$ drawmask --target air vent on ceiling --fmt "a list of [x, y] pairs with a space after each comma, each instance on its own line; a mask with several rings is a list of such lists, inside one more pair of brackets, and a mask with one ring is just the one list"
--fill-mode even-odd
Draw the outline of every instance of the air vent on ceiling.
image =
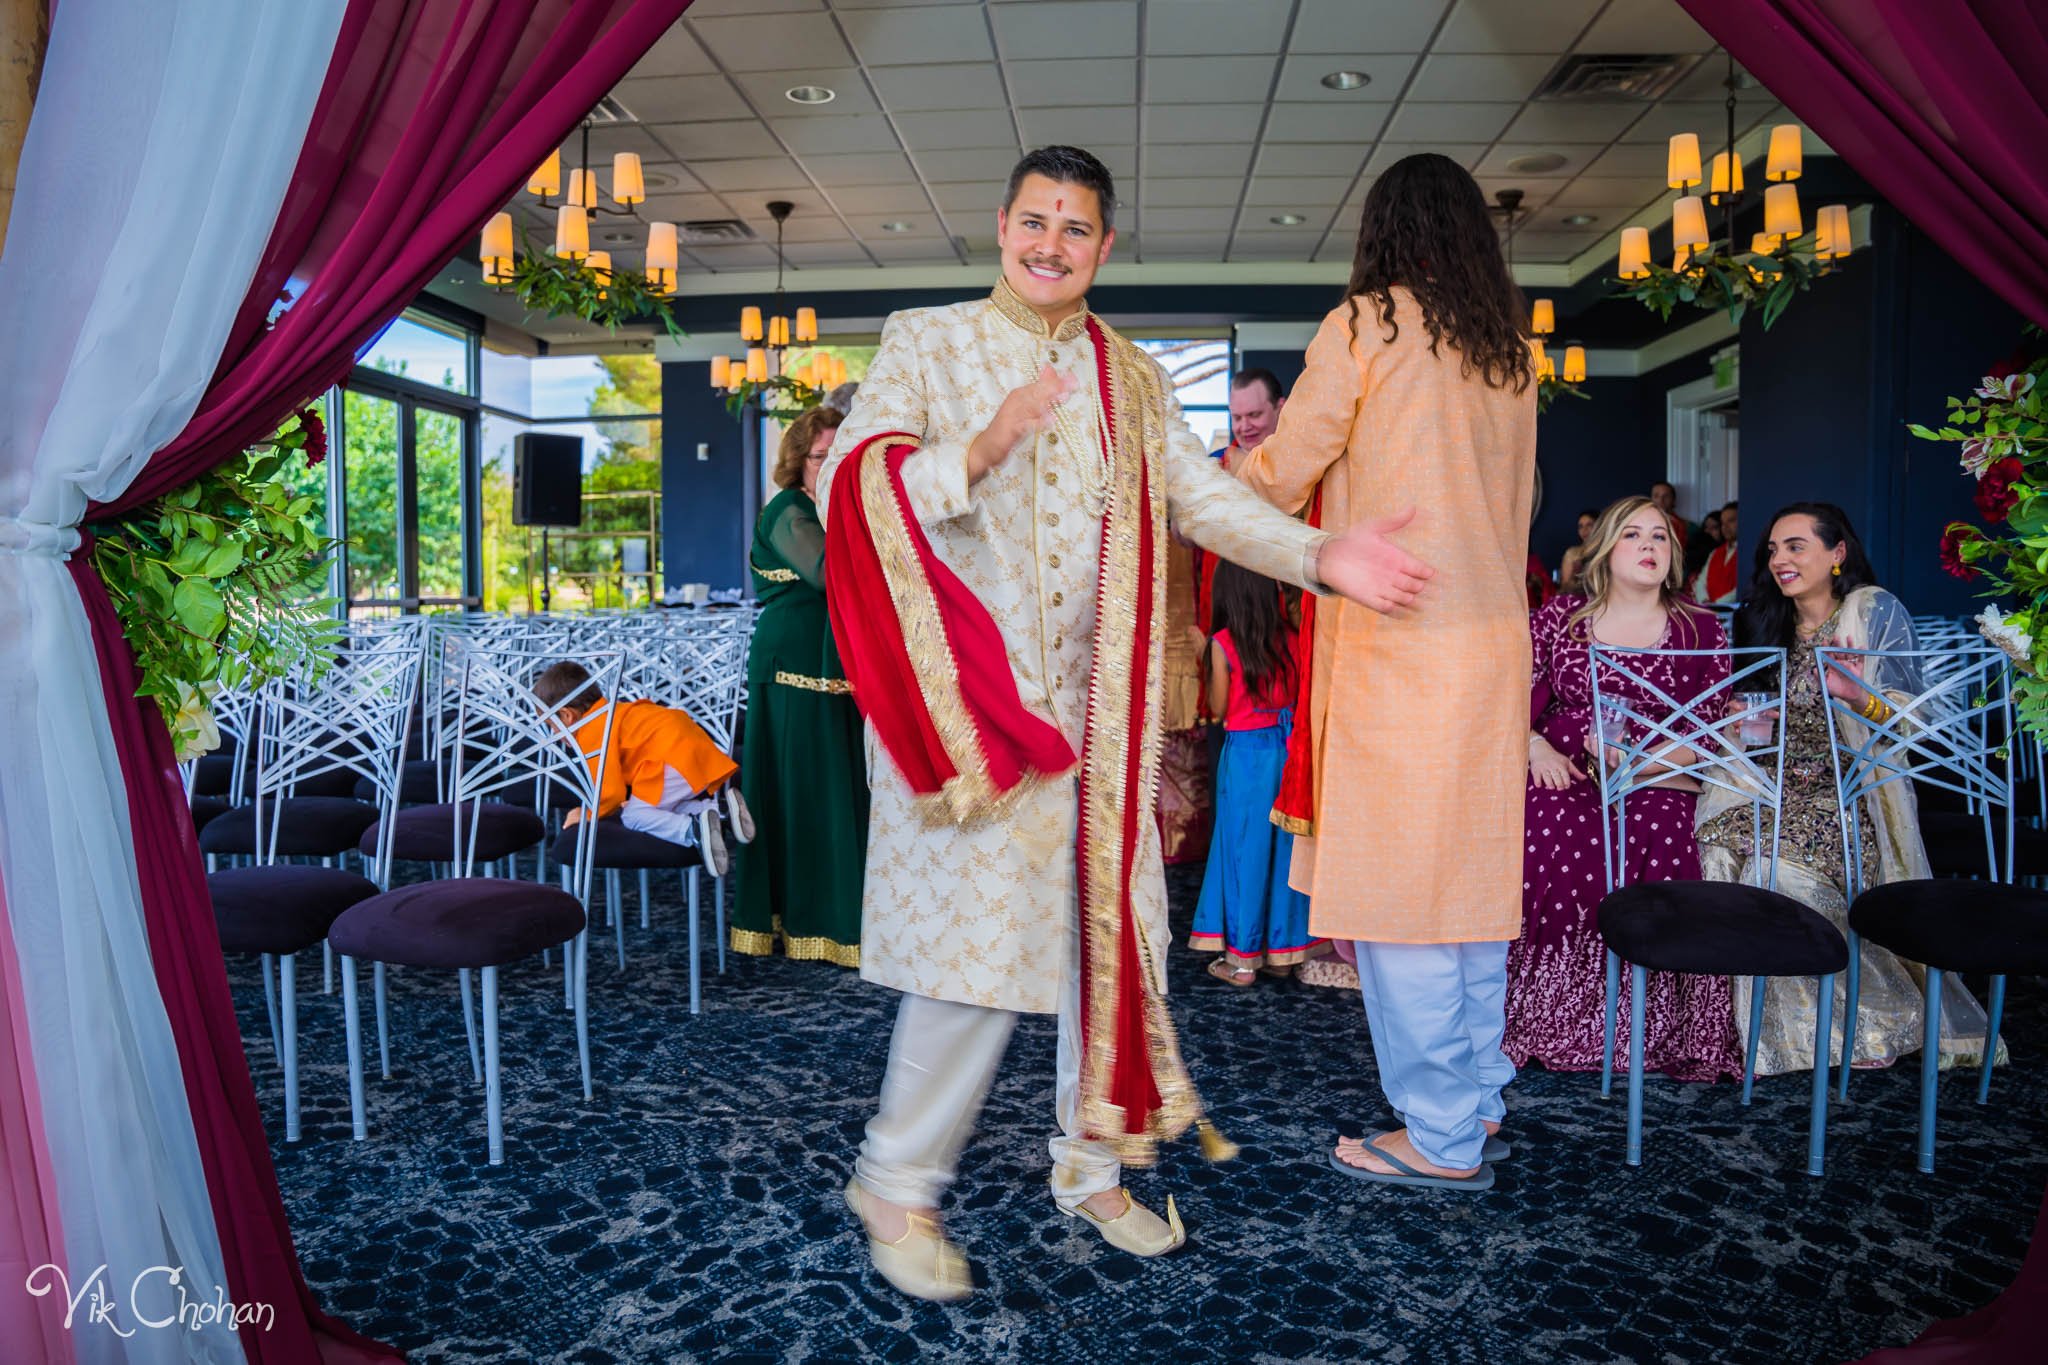
[[1566, 57], [1536, 92], [1533, 99], [1557, 101], [1652, 102], [1662, 97], [1675, 86], [1691, 64], [1690, 59], [1673, 55], [1580, 53]]
[[679, 225], [680, 238], [685, 245], [700, 245], [752, 241], [757, 236], [748, 225], [738, 219], [685, 221]]
[[637, 123], [638, 121], [617, 99], [609, 94], [600, 99], [598, 103], [587, 116], [591, 122], [603, 124], [622, 123]]

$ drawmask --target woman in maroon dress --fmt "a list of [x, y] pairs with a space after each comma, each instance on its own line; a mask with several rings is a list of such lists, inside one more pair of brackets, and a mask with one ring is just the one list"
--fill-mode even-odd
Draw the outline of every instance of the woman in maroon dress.
[[[1505, 1050], [1518, 1066], [1535, 1060], [1552, 1070], [1599, 1070], [1604, 1032], [1605, 949], [1596, 927], [1596, 910], [1606, 891], [1597, 772], [1588, 741], [1592, 720], [1590, 645], [1716, 652], [1697, 656], [1641, 656], [1632, 666], [1674, 699], [1687, 702], [1730, 675], [1726, 635], [1716, 616], [1680, 597], [1681, 571], [1666, 517], [1648, 498], [1636, 496], [1615, 503], [1600, 516], [1583, 561], [1584, 594], [1563, 594], [1534, 613], [1531, 758], [1526, 802], [1523, 929], [1509, 953]], [[1710, 1081], [1742, 1072], [1728, 978], [1651, 974], [1645, 1009], [1647, 1067], [1684, 1080]], [[1698, 783], [1678, 778], [1627, 797], [1626, 883], [1700, 879], [1693, 821]], [[1623, 973], [1615, 1047], [1623, 1067], [1628, 1054], [1629, 980]], [[1656, 704], [1653, 693], [1631, 682], [1617, 688], [1632, 708], [1645, 713]]]

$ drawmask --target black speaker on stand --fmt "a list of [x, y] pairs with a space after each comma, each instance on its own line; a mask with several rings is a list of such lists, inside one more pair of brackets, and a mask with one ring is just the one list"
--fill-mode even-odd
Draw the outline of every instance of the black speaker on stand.
[[515, 436], [513, 520], [514, 525], [542, 527], [542, 561], [541, 610], [548, 611], [551, 605], [549, 532], [553, 528], [579, 528], [581, 520], [581, 464], [583, 443], [581, 437], [543, 433], [526, 433]]

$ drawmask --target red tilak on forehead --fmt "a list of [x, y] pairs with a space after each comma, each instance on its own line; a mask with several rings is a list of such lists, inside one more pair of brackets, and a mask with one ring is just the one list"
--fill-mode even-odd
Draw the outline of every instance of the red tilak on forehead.
[[1063, 198], [1061, 199], [1056, 199], [1056, 203], [1055, 205], [1056, 211], [1063, 211]]

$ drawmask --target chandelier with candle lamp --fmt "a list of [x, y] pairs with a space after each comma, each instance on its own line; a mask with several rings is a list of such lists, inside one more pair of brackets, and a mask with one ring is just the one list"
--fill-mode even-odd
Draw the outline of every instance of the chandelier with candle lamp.
[[822, 402], [827, 393], [848, 378], [844, 360], [825, 350], [800, 353], [792, 349], [817, 345], [817, 316], [814, 307], [802, 306], [789, 313], [785, 305], [783, 233], [785, 224], [795, 207], [790, 201], [769, 201], [765, 206], [776, 225], [777, 280], [772, 300], [766, 313], [756, 304], [741, 308], [739, 333], [747, 348], [743, 356], [714, 356], [710, 368], [711, 387], [728, 392], [728, 407], [736, 416], [750, 404], [757, 404], [766, 415], [787, 420]]
[[[1673, 259], [1669, 267], [1651, 258], [1648, 227], [1625, 227], [1619, 248], [1618, 281], [1624, 295], [1636, 298], [1668, 320], [1677, 304], [1687, 303], [1712, 311], [1725, 310], [1738, 325], [1749, 308], [1757, 307], [1762, 325], [1769, 328], [1795, 296], [1854, 248], [1847, 205], [1820, 206], [1808, 232], [1795, 185], [1803, 170], [1802, 131], [1796, 123], [1772, 127], [1766, 155], [1762, 229], [1740, 250], [1736, 226], [1738, 212], [1757, 201], [1745, 192], [1744, 168], [1735, 146], [1737, 74], [1731, 57], [1726, 80], [1726, 143], [1703, 172], [1699, 135], [1685, 132], [1670, 137], [1667, 159], [1667, 184], [1680, 193], [1672, 208]], [[1709, 207], [1722, 209], [1723, 233], [1716, 238], [1709, 226]]]
[[527, 238], [523, 255], [514, 251], [514, 220], [509, 210], [494, 215], [483, 228], [479, 254], [485, 284], [515, 293], [529, 309], [554, 315], [573, 315], [612, 329], [647, 316], [659, 319], [671, 336], [682, 336], [670, 302], [678, 291], [679, 247], [676, 223], [648, 221], [643, 270], [637, 272], [615, 265], [610, 250], [592, 250], [591, 226], [602, 214], [642, 222], [638, 207], [646, 201], [645, 174], [639, 153], [621, 151], [613, 156], [609, 196], [601, 194], [596, 171], [590, 166], [590, 119], [582, 127], [580, 164], [570, 169], [565, 193], [561, 152], [558, 148], [530, 175], [526, 189], [556, 214], [556, 231], [551, 250]]
[[[1531, 303], [1530, 349], [1536, 378], [1539, 413], [1546, 411], [1559, 395], [1589, 400], [1590, 396], [1579, 386], [1586, 378], [1586, 354], [1584, 346], [1574, 341], [1565, 346], [1561, 373], [1557, 358], [1549, 353], [1549, 338], [1556, 330], [1554, 300], [1539, 297]], [[1495, 191], [1496, 204], [1490, 209], [1504, 220], [1508, 271], [1512, 279], [1515, 224], [1525, 192], [1518, 188], [1506, 188]]]

